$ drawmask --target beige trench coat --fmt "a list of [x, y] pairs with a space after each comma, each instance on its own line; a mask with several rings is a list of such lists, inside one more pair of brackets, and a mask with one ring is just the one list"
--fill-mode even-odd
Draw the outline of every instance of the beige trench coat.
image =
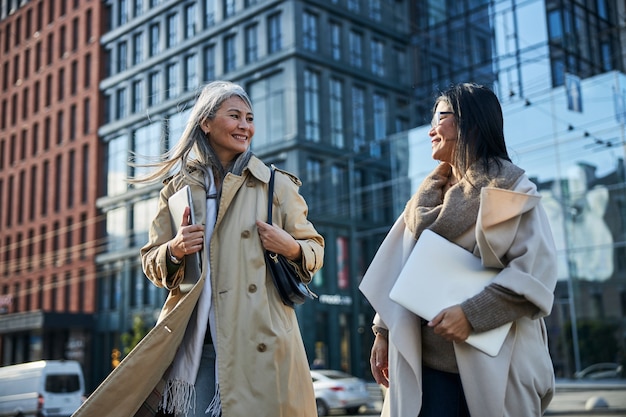
[[[519, 319], [514, 323], [500, 352], [496, 357], [491, 357], [464, 343], [454, 344], [456, 357], [470, 413], [476, 417], [523, 417], [540, 416], [547, 407], [554, 393], [554, 373], [547, 346], [547, 335], [542, 317], [550, 313], [556, 281], [556, 252], [549, 224], [534, 184], [524, 176], [513, 191], [487, 188], [482, 190], [480, 208], [475, 228], [460, 237], [457, 243], [481, 257], [484, 266], [504, 268], [495, 279], [498, 284], [524, 296], [538, 307], [539, 311], [536, 317]], [[389, 362], [390, 384], [383, 406], [382, 417], [416, 417], [421, 409], [421, 325], [418, 317], [390, 300], [388, 295], [415, 242], [412, 234], [406, 229], [401, 215], [385, 238], [360, 284], [361, 290], [377, 312], [375, 323], [389, 329]], [[502, 259], [512, 259], [507, 265], [503, 265]]]
[[[267, 185], [271, 172], [258, 158], [252, 157], [242, 176], [227, 175], [223, 184], [218, 216], [210, 244], [211, 280], [216, 311], [216, 326], [220, 392], [224, 417], [264, 416], [269, 417], [316, 417], [316, 407], [309, 367], [294, 309], [283, 305], [266, 269], [262, 247], [255, 224], [256, 219], [265, 221], [267, 216]], [[149, 243], [142, 249], [144, 268], [147, 275], [156, 285], [166, 287], [170, 292], [156, 325], [75, 413], [73, 417], [132, 417], [149, 396], [158, 397], [153, 391], [172, 361], [205, 282], [204, 277], [186, 294], [177, 287], [183, 278], [181, 272], [172, 277], [167, 275], [166, 244], [173, 236], [166, 199], [183, 186], [181, 177], [176, 176], [161, 191], [158, 213], [151, 227]], [[298, 193], [299, 179], [278, 171], [275, 180], [273, 223], [281, 226], [297, 240], [302, 249], [302, 270], [307, 283], [323, 263], [323, 239], [306, 217], [308, 211], [305, 201]], [[206, 218], [205, 191], [200, 187], [192, 186], [194, 212], [198, 220]], [[208, 253], [204, 249], [201, 255], [206, 265]]]

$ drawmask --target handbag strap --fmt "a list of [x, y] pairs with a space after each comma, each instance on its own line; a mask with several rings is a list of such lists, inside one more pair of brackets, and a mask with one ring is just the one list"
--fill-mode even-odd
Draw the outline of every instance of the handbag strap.
[[275, 166], [272, 164], [270, 167], [271, 173], [268, 190], [268, 216], [267, 223], [271, 225], [272, 223], [272, 214], [273, 204], [274, 184], [275, 170]]

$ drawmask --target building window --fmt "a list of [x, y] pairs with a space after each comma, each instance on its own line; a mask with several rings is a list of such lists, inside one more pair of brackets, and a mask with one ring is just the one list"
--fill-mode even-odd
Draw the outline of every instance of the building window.
[[369, 0], [369, 14], [371, 19], [375, 21], [380, 22], [382, 19], [382, 11], [381, 0]]
[[191, 109], [186, 110], [177, 112], [169, 117], [167, 125], [166, 138], [167, 142], [166, 149], [171, 150], [177, 143], [180, 139], [183, 133], [190, 115]]
[[142, 15], [144, 11], [144, 4], [143, 0], [133, 0], [133, 13], [134, 17], [138, 17]]
[[[106, 231], [107, 251], [112, 252], [118, 251], [127, 247], [126, 233], [128, 229], [127, 224], [127, 209], [124, 207], [119, 207], [106, 212]], [[113, 305], [110, 307], [114, 307], [116, 298], [113, 289], [116, 285], [114, 276], [112, 276], [114, 282], [109, 284], [112, 286], [109, 298]]]
[[149, 52], [151, 57], [156, 55], [159, 53], [160, 31], [159, 25], [160, 24], [156, 23], [150, 26], [150, 48]]
[[112, 55], [113, 55], [112, 49], [108, 48], [105, 48], [103, 54], [103, 61], [104, 71], [105, 77], [109, 77], [113, 75], [113, 66], [116, 61], [113, 57]]
[[185, 9], [185, 38], [188, 39], [192, 37], [196, 34], [196, 7], [195, 3], [188, 5]]
[[51, 65], [53, 61], [54, 43], [54, 35], [55, 34], [51, 33], [48, 35], [47, 42], [47, 65]]
[[474, 53], [474, 64], [484, 64], [491, 61], [490, 46], [490, 39], [486, 37], [480, 36], [476, 36], [474, 40], [474, 46], [475, 44]]
[[203, 72], [204, 82], [214, 80], [216, 76], [215, 61], [215, 49], [214, 45], [210, 45], [204, 48], [203, 59], [204, 63], [203, 68]]
[[126, 100], [127, 96], [125, 88], [121, 88], [116, 91], [116, 119], [119, 120], [124, 118], [128, 115], [126, 110], [127, 108]]
[[137, 80], [132, 83], [132, 109], [131, 109], [133, 113], [138, 113], [143, 111], [143, 98], [144, 94], [143, 87], [143, 80]]
[[22, 118], [24, 121], [28, 117], [29, 103], [29, 91], [30, 91], [28, 87], [24, 87], [23, 89], [22, 96]]
[[[378, 142], [384, 139], [387, 135], [387, 102], [385, 97], [379, 94], [374, 94], [373, 99], [373, 104], [374, 140]], [[381, 151], [378, 143], [376, 143], [376, 147], [370, 149], [372, 156], [381, 157]]]
[[230, 17], [234, 15], [236, 11], [235, 6], [235, 0], [223, 0], [224, 18], [225, 19]]
[[[53, 189], [54, 197], [54, 212], [59, 214], [61, 207], [62, 185], [65, 182], [63, 174], [63, 155], [59, 155], [55, 158], [54, 175], [55, 175], [54, 180], [55, 184]], [[58, 242], [58, 234], [59, 227], [56, 222], [54, 227], [55, 233], [55, 254], [57, 257], [59, 253], [58, 251], [59, 247]]]
[[24, 52], [24, 59], [23, 74], [23, 78], [27, 80], [29, 76], [31, 71], [30, 70], [30, 54], [31, 50], [27, 48]]
[[159, 104], [161, 101], [160, 96], [161, 88], [160, 81], [161, 83], [160, 76], [160, 72], [156, 71], [149, 74], [148, 83], [148, 105], [153, 106]]
[[268, 53], [274, 53], [280, 51], [282, 48], [282, 41], [281, 18], [281, 14], [277, 13], [268, 17]]
[[[136, 130], [133, 135], [133, 152], [138, 155], [151, 156], [160, 155], [162, 152], [162, 143], [160, 139], [163, 137], [162, 132], [162, 127], [161, 123], [157, 121]], [[150, 169], [143, 167], [133, 167], [131, 172], [133, 176], [141, 176], [149, 173]]]
[[353, 12], [357, 12], [357, 14], [360, 10], [360, 7], [359, 2], [362, 0], [348, 0], [347, 3], [347, 9]]
[[333, 59], [337, 61], [341, 60], [341, 26], [336, 23], [331, 23], [330, 28], [331, 50], [331, 54]]
[[166, 99], [170, 99], [176, 97], [180, 94], [179, 88], [180, 84], [179, 79], [179, 66], [176, 62], [171, 64], [167, 65], [166, 71], [167, 81], [166, 79], [167, 84], [165, 92], [166, 96]]
[[283, 73], [279, 73], [255, 82], [250, 85], [250, 97], [255, 106], [255, 139], [252, 146], [256, 148], [261, 148], [269, 144], [282, 141], [286, 135], [285, 118], [286, 111], [285, 100], [285, 82]]
[[[42, 177], [41, 197], [40, 214], [43, 216], [47, 215], [49, 206], [49, 197], [50, 187], [46, 186], [47, 180], [50, 174], [50, 163], [48, 160], [44, 160], [43, 165], [41, 179]], [[43, 249], [39, 253], [45, 253], [45, 239], [46, 238], [42, 237], [42, 245]], [[45, 228], [45, 226], [42, 227]], [[45, 234], [42, 235], [45, 236]]]
[[[68, 173], [67, 178], [76, 178], [75, 171], [76, 159], [75, 154], [75, 150], [71, 149], [68, 154], [68, 160], [67, 169]], [[67, 181], [67, 199], [66, 204], [68, 208], [74, 207], [75, 189], [75, 181]], [[66, 242], [66, 246], [69, 250], [73, 246], [68, 242]], [[68, 229], [68, 236], [71, 236], [71, 233]]]
[[245, 28], [245, 58], [246, 64], [249, 64], [258, 61], [258, 26], [255, 24], [249, 26]]
[[331, 144], [336, 147], [340, 148], [344, 147], [343, 105], [343, 86], [340, 80], [335, 79], [331, 79], [330, 84], [330, 124]]
[[91, 83], [91, 70], [92, 72], [91, 64], [92, 60], [91, 59], [91, 54], [87, 54], [85, 55], [85, 59], [84, 72], [85, 70], [84, 79], [84, 88], [86, 88], [90, 87]]
[[[113, 196], [121, 194], [125, 192], [127, 188], [124, 180], [128, 175], [127, 171], [128, 167], [127, 162], [129, 157], [128, 140], [127, 136], [123, 135], [112, 139], [107, 143], [107, 154], [106, 158], [107, 164], [107, 196]], [[125, 225], [125, 221], [122, 221], [121, 226]]]
[[166, 45], [168, 48], [173, 46], [178, 43], [178, 15], [176, 13], [168, 15], [167, 20], [167, 32]]
[[199, 85], [199, 81], [197, 65], [197, 55], [193, 54], [194, 55], [188, 55], [185, 59], [185, 90], [188, 91], [196, 89]]
[[349, 45], [350, 51], [349, 49], [350, 63], [351, 65], [358, 68], [362, 67], [362, 35], [353, 31], [351, 31], [349, 35]]
[[125, 25], [128, 21], [128, 7], [127, 0], [119, 0], [118, 7], [118, 26]]
[[381, 77], [385, 75], [384, 70], [384, 49], [383, 42], [376, 40], [372, 40], [371, 45], [371, 69], [373, 74]]
[[601, 69], [604, 72], [610, 72], [613, 68], [613, 61], [610, 44], [609, 42], [601, 42], [600, 45]]
[[127, 44], [124, 40], [118, 44], [117, 51], [117, 73], [119, 73], [126, 70], [127, 68]]
[[214, 25], [215, 23], [215, 2], [218, 0], [204, 0], [204, 27], [207, 28]]
[[324, 208], [323, 199], [323, 192], [324, 188], [322, 185], [322, 161], [315, 159], [307, 158], [306, 163], [306, 179], [305, 183], [308, 191], [307, 194], [307, 201], [310, 201], [312, 211], [315, 211]]
[[92, 116], [91, 113], [90, 105], [90, 101], [89, 97], [84, 99], [83, 110], [83, 134], [87, 135], [90, 131], [91, 122], [90, 121]]
[[30, 189], [30, 197], [29, 216], [29, 220], [33, 221], [36, 217], [36, 206], [35, 202], [38, 200], [37, 185], [39, 180], [38, 175], [38, 166], [34, 164], [31, 168]]
[[306, 12], [303, 15], [303, 45], [304, 49], [312, 52], [316, 52], [318, 48], [318, 17], [312, 13]]
[[93, 21], [92, 17], [93, 13], [91, 8], [88, 8], [85, 14], [85, 27], [86, 43], [90, 43], [92, 40], [92, 29]]
[[133, 221], [132, 230], [132, 244], [140, 246], [149, 240], [149, 231], [151, 220], [155, 214], [154, 208], [158, 206], [158, 202], [153, 199], [149, 199], [147, 200], [143, 200], [138, 202], [133, 205], [132, 217]]
[[42, 43], [41, 41], [36, 43], [35, 48], [35, 71], [39, 71], [42, 65]]
[[78, 86], [77, 87], [78, 75], [78, 63], [75, 59], [71, 64], [70, 69], [71, 70], [70, 81], [71, 86], [70, 87], [70, 92], [72, 96], [76, 95]]
[[236, 35], [231, 35], [224, 38], [224, 72], [227, 73], [235, 70], [236, 66]]
[[313, 71], [305, 70], [304, 75], [304, 91], [305, 133], [305, 139], [314, 142], [319, 142], [320, 138], [319, 100], [319, 75]]
[[59, 58], [62, 58], [66, 51], [66, 29], [65, 25], [61, 25], [59, 32]]
[[357, 152], [365, 146], [365, 93], [364, 89], [357, 87], [352, 87], [352, 119], [353, 141], [354, 150]]
[[79, 26], [78, 18], [75, 18], [72, 22], [72, 51], [76, 51], [78, 48], [79, 34], [78, 36]]
[[133, 59], [132, 64], [137, 65], [141, 63], [143, 59], [143, 33], [140, 32], [133, 35]]
[[56, 140], [57, 145], [62, 143], [64, 138], [65, 133], [64, 120], [64, 112], [61, 110], [62, 111], [58, 111], [57, 116], [57, 142]]
[[[0, 110], [0, 129], [5, 129], [7, 124], [7, 120], [8, 104], [6, 99], [3, 99], [2, 102]], [[0, 165], [3, 159], [3, 158], [0, 157]], [[36, 99], [35, 102], [37, 101]]]
[[397, 49], [394, 49], [395, 59], [395, 65], [396, 69], [395, 74], [398, 78], [401, 83], [407, 83], [407, 60], [405, 51]]
[[[70, 108], [70, 118], [69, 135], [70, 141], [74, 141], [76, 139], [77, 131], [76, 124], [77, 126], [77, 106], [73, 103]], [[70, 176], [69, 178], [74, 178]]]
[[[38, 152], [39, 148], [39, 124], [35, 122], [32, 126], [31, 135], [31, 156], [36, 156]], [[0, 170], [2, 167], [0, 163], [0, 165]], [[1, 147], [0, 150], [2, 150]]]
[[348, 176], [345, 167], [334, 164], [331, 167], [330, 178], [332, 195], [337, 197], [330, 199], [331, 210], [334, 215], [341, 217], [349, 217], [349, 208], [348, 204], [349, 200]]

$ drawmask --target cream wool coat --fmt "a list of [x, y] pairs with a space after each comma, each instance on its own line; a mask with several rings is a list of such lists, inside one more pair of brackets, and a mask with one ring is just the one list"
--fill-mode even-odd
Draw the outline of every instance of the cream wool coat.
[[[524, 317], [514, 323], [500, 352], [496, 357], [491, 357], [464, 343], [455, 344], [455, 353], [470, 413], [474, 417], [529, 417], [542, 415], [552, 398], [554, 390], [554, 372], [547, 345], [547, 334], [542, 317], [550, 313], [556, 281], [556, 252], [549, 225], [535, 185], [524, 175], [513, 190], [484, 188], [481, 193], [480, 207], [475, 228], [455, 241], [481, 258], [485, 266], [504, 268], [495, 278], [496, 283], [525, 297], [540, 309], [534, 318]], [[361, 290], [377, 312], [375, 323], [389, 329], [389, 363], [390, 385], [383, 406], [382, 417], [416, 417], [421, 409], [421, 325], [418, 317], [389, 299], [388, 295], [403, 265], [415, 243], [412, 233], [407, 230], [401, 214], [383, 242], [360, 284]]]
[[[207, 250], [202, 251], [203, 266], [210, 260], [216, 320], [219, 378], [223, 417], [316, 417], [315, 399], [307, 360], [294, 309], [283, 305], [266, 269], [263, 250], [255, 224], [256, 219], [267, 220], [267, 197], [270, 169], [253, 156], [241, 177], [228, 174], [223, 184], [218, 216], [210, 244], [210, 259]], [[166, 244], [173, 236], [166, 200], [183, 185], [181, 176], [175, 176], [161, 191], [158, 212], [150, 231], [150, 241], [142, 250], [145, 273], [156, 285], [166, 287], [170, 292], [156, 325], [75, 413], [73, 417], [132, 417], [161, 379], [174, 357], [205, 281], [204, 275], [188, 293], [182, 293], [178, 286], [182, 279], [183, 266], [175, 276], [167, 276]], [[296, 239], [302, 248], [302, 266], [305, 283], [322, 266], [324, 241], [306, 217], [308, 210], [305, 202], [298, 192], [300, 180], [277, 170], [275, 181], [273, 222], [282, 227]], [[194, 211], [198, 220], [206, 220], [205, 190], [194, 185], [192, 189]]]

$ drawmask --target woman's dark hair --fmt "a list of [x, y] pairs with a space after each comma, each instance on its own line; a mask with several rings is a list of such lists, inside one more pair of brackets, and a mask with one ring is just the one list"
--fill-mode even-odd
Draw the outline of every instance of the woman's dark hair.
[[434, 113], [438, 103], [443, 102], [448, 104], [453, 112], [458, 128], [458, 136], [453, 157], [457, 168], [464, 175], [473, 163], [482, 163], [486, 171], [491, 160], [501, 165], [499, 158], [510, 161], [504, 137], [502, 109], [498, 99], [492, 90], [484, 86], [471, 83], [460, 83], [443, 92], [437, 99], [433, 108]]

